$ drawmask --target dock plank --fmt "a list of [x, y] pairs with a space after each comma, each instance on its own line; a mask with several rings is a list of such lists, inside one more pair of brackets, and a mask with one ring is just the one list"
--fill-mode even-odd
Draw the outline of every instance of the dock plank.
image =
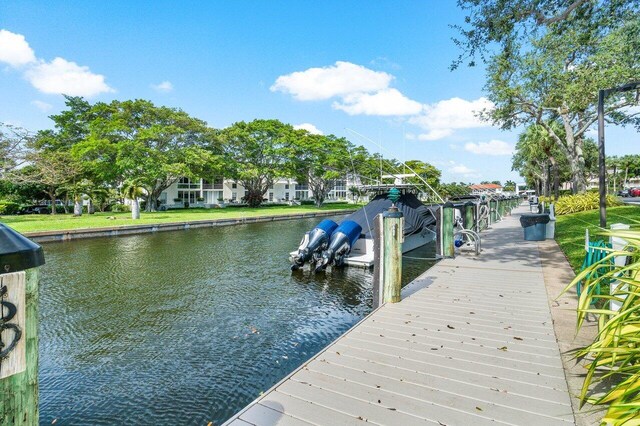
[[529, 425], [539, 424], [564, 426], [575, 423], [547, 297], [537, 243], [522, 241], [522, 231], [516, 217], [508, 217], [482, 235], [484, 249], [481, 256], [467, 254], [441, 261], [405, 288], [402, 302], [381, 307], [229, 421], [240, 419], [258, 426], [298, 421], [321, 425], [373, 423], [383, 425], [409, 425], [420, 424], [473, 425], [496, 424]]

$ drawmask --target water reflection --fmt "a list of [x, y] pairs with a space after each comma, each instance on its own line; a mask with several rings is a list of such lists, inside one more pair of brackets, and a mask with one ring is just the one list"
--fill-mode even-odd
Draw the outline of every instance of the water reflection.
[[[298, 245], [302, 233], [312, 228], [319, 220], [304, 220], [88, 240], [44, 245], [47, 258], [41, 285], [41, 320], [40, 409], [42, 423], [71, 424], [205, 424], [210, 421], [219, 424], [352, 326], [371, 310], [371, 274], [363, 269], [347, 268], [316, 275], [307, 271], [291, 274], [286, 254]], [[408, 282], [428, 266], [426, 262], [406, 260], [403, 281]]]

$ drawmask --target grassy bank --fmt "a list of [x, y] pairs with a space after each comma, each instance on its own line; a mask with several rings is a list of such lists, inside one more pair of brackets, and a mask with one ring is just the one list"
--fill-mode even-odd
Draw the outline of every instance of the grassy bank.
[[[602, 231], [599, 227], [599, 210], [588, 211], [570, 214], [557, 217], [555, 238], [568, 259], [574, 271], [578, 272], [584, 260], [585, 228], [588, 228], [591, 236], [591, 241], [608, 238], [597, 234]], [[622, 206], [620, 207], [611, 207], [607, 209], [607, 222], [609, 225], [613, 223], [624, 223], [629, 224], [634, 228], [640, 228], [640, 206]]]
[[153, 224], [236, 218], [307, 213], [323, 211], [338, 211], [358, 208], [354, 205], [345, 203], [330, 203], [318, 209], [314, 205], [292, 206], [264, 206], [257, 208], [240, 207], [236, 208], [214, 209], [184, 209], [150, 213], [142, 212], [140, 220], [131, 220], [131, 212], [117, 213], [96, 213], [92, 215], [84, 214], [78, 218], [70, 214], [9, 216], [0, 216], [0, 222], [5, 224], [22, 233], [45, 231], [84, 229], [132, 225]]

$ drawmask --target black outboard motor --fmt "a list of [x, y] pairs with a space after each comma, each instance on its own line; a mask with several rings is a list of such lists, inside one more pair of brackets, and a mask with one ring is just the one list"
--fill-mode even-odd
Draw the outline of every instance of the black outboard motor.
[[302, 267], [306, 262], [313, 261], [314, 264], [321, 256], [321, 252], [327, 248], [329, 243], [330, 238], [334, 231], [338, 226], [333, 220], [325, 219], [318, 224], [313, 230], [305, 234], [303, 238], [296, 254], [292, 256], [291, 260], [292, 262], [291, 269], [296, 270]]
[[362, 231], [362, 227], [354, 221], [346, 220], [333, 232], [328, 248], [322, 252], [322, 257], [319, 263], [316, 267], [316, 272], [326, 269], [327, 266], [332, 263], [337, 266], [341, 266], [346, 255], [350, 252], [354, 244], [359, 238]]

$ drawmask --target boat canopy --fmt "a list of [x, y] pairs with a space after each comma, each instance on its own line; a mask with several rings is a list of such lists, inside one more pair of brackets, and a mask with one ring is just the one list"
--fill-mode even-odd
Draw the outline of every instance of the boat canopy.
[[[404, 235], [406, 236], [421, 232], [425, 227], [435, 225], [435, 211], [438, 206], [426, 206], [412, 193], [408, 192], [404, 192], [400, 197], [396, 205], [404, 216]], [[379, 194], [374, 199], [361, 209], [346, 217], [345, 220], [350, 220], [359, 224], [362, 228], [364, 237], [371, 238], [374, 230], [374, 220], [376, 216], [388, 210], [392, 204], [391, 200], [387, 200], [387, 194]]]

